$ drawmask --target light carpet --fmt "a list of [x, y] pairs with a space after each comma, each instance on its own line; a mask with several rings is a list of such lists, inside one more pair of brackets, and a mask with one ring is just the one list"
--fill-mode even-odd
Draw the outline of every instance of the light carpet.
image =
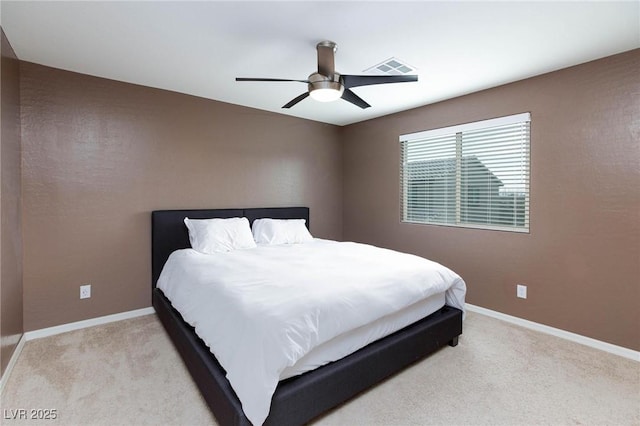
[[[464, 333], [457, 348], [446, 347], [314, 421], [316, 425], [640, 425], [640, 363], [474, 313], [469, 313], [464, 324]], [[2, 425], [39, 424], [86, 425], [211, 425], [216, 423], [156, 316], [148, 316], [103, 325], [27, 342], [2, 395]], [[56, 420], [10, 419], [19, 410], [45, 409], [56, 410]]]

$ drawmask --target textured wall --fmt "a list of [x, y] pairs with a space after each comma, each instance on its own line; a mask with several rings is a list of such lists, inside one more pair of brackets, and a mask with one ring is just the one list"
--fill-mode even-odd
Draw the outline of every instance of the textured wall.
[[[639, 145], [639, 51], [635, 51], [429, 106], [341, 128], [164, 91], [105, 80], [26, 63], [21, 66], [24, 232], [24, 327], [28, 330], [149, 306], [150, 243], [149, 212], [154, 209], [309, 205], [312, 217], [312, 233], [321, 237], [341, 239], [344, 221], [344, 238], [372, 243], [424, 255], [452, 267], [464, 277], [469, 287], [468, 302], [623, 346], [640, 350], [639, 314], [636, 306], [640, 296]], [[531, 233], [524, 234], [399, 223], [398, 135], [525, 111], [532, 112], [532, 154]], [[78, 286], [87, 282], [93, 284], [93, 298], [79, 301]], [[529, 285], [529, 299], [515, 299], [515, 283]]]
[[[468, 284], [468, 302], [474, 304], [636, 350], [640, 350], [640, 169], [640, 49], [578, 66], [409, 111], [349, 126], [344, 129], [344, 239], [368, 242], [419, 254], [440, 262], [459, 272]], [[515, 233], [400, 223], [398, 135], [527, 111], [531, 111], [531, 189], [530, 234]], [[528, 284], [528, 300], [516, 299], [516, 283]]]
[[1, 243], [0, 252], [0, 374], [3, 374], [23, 332], [22, 271], [21, 200], [21, 152], [20, 127], [19, 63], [3, 31], [1, 31], [1, 71], [0, 75], [1, 87], [1, 119], [0, 156], [1, 190], [0, 217], [1, 221], [0, 236]]
[[[23, 126], [24, 278], [25, 330], [31, 330], [150, 306], [150, 213], [153, 209], [282, 206], [310, 206], [312, 233], [319, 237], [340, 239], [342, 235], [342, 151], [339, 139], [339, 129], [333, 126], [184, 95], [87, 76], [23, 62], [21, 69], [21, 90]], [[79, 300], [79, 285], [92, 283], [92, 299]]]

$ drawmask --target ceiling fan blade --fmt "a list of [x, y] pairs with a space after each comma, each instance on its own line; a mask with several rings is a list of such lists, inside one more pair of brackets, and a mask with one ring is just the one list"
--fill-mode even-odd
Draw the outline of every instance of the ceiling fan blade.
[[342, 81], [345, 88], [357, 87], [360, 86], [382, 84], [408, 82], [414, 82], [418, 81], [418, 75], [345, 75], [341, 75]]
[[369, 108], [372, 105], [370, 105], [365, 101], [349, 89], [347, 88], [346, 87], [341, 97], [343, 99], [363, 109]]
[[309, 94], [308, 92], [305, 92], [292, 100], [283, 106], [282, 108], [290, 108], [310, 95]]
[[286, 79], [264, 78], [237, 78], [234, 80], [239, 81], [244, 81], [265, 82], [296, 82], [309, 83], [309, 81], [307, 80], [298, 80]]

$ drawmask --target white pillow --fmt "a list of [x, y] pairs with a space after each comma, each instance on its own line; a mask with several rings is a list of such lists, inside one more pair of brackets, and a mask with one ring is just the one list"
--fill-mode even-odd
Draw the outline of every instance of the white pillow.
[[252, 229], [254, 239], [259, 244], [291, 244], [308, 242], [313, 240], [312, 236], [309, 232], [305, 225], [306, 219], [274, 219], [266, 218], [264, 219], [257, 219], [253, 222]]
[[256, 245], [251, 233], [248, 219], [244, 217], [239, 217], [224, 219], [217, 218], [211, 219], [190, 219], [185, 217], [184, 222], [188, 229], [192, 248], [199, 252], [207, 254], [222, 252], [226, 252], [238, 249], [254, 248]]

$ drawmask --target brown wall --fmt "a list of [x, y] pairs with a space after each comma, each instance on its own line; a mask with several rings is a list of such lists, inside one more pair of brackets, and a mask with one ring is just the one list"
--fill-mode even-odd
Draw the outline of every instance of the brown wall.
[[[448, 265], [461, 274], [469, 286], [468, 302], [637, 350], [640, 346], [638, 309], [640, 265], [639, 178], [639, 50], [429, 106], [341, 128], [189, 96], [62, 71], [28, 63], [21, 64], [24, 232], [24, 329], [29, 330], [150, 306], [150, 211], [154, 209], [307, 205], [311, 208], [312, 232], [319, 237], [364, 241], [423, 255]], [[532, 113], [532, 195], [530, 235], [399, 223], [398, 135], [402, 134], [526, 111]], [[79, 284], [92, 283], [93, 298], [80, 301]], [[515, 283], [529, 285], [529, 299], [515, 299]]]
[[[31, 330], [150, 306], [150, 211], [156, 209], [279, 206], [303, 205], [311, 208], [311, 231], [315, 236], [338, 239], [342, 237], [342, 152], [338, 127], [174, 93], [87, 76], [23, 62], [21, 69], [24, 229], [24, 296], [25, 330]], [[92, 283], [92, 299], [79, 300], [79, 285]]]
[[1, 102], [0, 113], [1, 117], [0, 158], [1, 185], [0, 222], [0, 343], [0, 375], [3, 374], [20, 338], [23, 334], [22, 267], [21, 204], [21, 150], [20, 125], [19, 63], [3, 31], [1, 31], [1, 53], [0, 94]]
[[[468, 286], [467, 302], [640, 351], [640, 145], [640, 49], [582, 65], [405, 112], [349, 126], [344, 129], [344, 239], [373, 243], [426, 256], [447, 265], [461, 274]], [[400, 223], [398, 135], [527, 111], [531, 111], [531, 187], [530, 234], [515, 233]], [[515, 298], [516, 282], [528, 285], [527, 300]]]

